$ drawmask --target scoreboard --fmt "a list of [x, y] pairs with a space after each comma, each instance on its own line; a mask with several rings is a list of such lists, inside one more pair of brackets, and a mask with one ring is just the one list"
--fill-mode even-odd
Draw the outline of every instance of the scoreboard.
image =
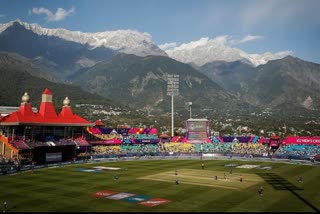
[[193, 141], [197, 143], [205, 141], [209, 136], [210, 138], [209, 121], [210, 120], [204, 119], [188, 119], [186, 122], [186, 133], [187, 140], [191, 142]]

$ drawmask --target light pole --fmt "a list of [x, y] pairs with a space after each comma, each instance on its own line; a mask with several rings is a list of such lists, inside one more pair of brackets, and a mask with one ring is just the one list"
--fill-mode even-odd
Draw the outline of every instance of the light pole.
[[174, 136], [174, 104], [173, 100], [174, 101], [173, 97], [179, 95], [179, 75], [175, 74], [167, 74], [167, 95], [172, 97], [172, 121], [171, 121], [172, 123], [171, 128], [172, 126], [172, 131], [171, 135]]
[[192, 108], [192, 102], [187, 103], [189, 104], [190, 112], [190, 120], [192, 117], [192, 111], [191, 106]]

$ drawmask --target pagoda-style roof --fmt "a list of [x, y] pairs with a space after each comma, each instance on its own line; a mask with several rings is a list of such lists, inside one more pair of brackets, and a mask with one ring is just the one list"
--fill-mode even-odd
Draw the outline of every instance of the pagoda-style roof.
[[30, 99], [28, 94], [26, 92], [22, 98], [22, 102], [18, 110], [4, 117], [0, 118], [0, 125], [31, 125], [54, 126], [93, 126], [94, 124], [83, 118], [73, 113], [70, 105], [70, 101], [67, 96], [63, 102], [63, 106], [61, 111], [58, 115], [54, 108], [52, 101], [52, 93], [47, 87], [42, 94], [42, 101], [40, 105], [38, 112], [34, 113], [31, 105], [29, 102]]
[[100, 120], [96, 120], [95, 122], [95, 126], [104, 126], [104, 123]]

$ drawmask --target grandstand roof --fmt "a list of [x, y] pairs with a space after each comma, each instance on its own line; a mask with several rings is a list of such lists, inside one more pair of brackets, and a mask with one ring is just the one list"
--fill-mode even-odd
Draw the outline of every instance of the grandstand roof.
[[162, 134], [158, 137], [163, 138], [168, 138], [171, 137], [167, 134]]
[[42, 101], [38, 112], [33, 112], [31, 104], [29, 102], [29, 97], [26, 92], [22, 98], [22, 102], [18, 110], [4, 117], [0, 118], [0, 125], [25, 125], [27, 124], [32, 125], [55, 126], [93, 126], [94, 124], [79, 116], [73, 113], [71, 107], [69, 106], [70, 102], [68, 98], [65, 99], [63, 103], [64, 105], [61, 111], [58, 115], [54, 108], [52, 101], [52, 93], [47, 87], [42, 94]]

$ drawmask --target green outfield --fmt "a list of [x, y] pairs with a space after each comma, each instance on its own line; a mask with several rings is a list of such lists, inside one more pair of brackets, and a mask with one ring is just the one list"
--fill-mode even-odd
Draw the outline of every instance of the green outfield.
[[[29, 171], [0, 177], [1, 185], [0, 202], [8, 201], [7, 212], [170, 212], [301, 212], [319, 212], [320, 206], [320, 168], [316, 166], [310, 166], [270, 162], [264, 162], [228, 160], [136, 160], [134, 161], [124, 161], [83, 164], [76, 164], [63, 167], [38, 169], [33, 172]], [[265, 189], [262, 197], [258, 193], [258, 189], [261, 185]], [[303, 182], [299, 182], [295, 179], [299, 176], [303, 176]], [[177, 177], [180, 181], [179, 185], [174, 184]], [[205, 163], [205, 168], [201, 169], [201, 163]], [[243, 178], [241, 183], [239, 177]]]

